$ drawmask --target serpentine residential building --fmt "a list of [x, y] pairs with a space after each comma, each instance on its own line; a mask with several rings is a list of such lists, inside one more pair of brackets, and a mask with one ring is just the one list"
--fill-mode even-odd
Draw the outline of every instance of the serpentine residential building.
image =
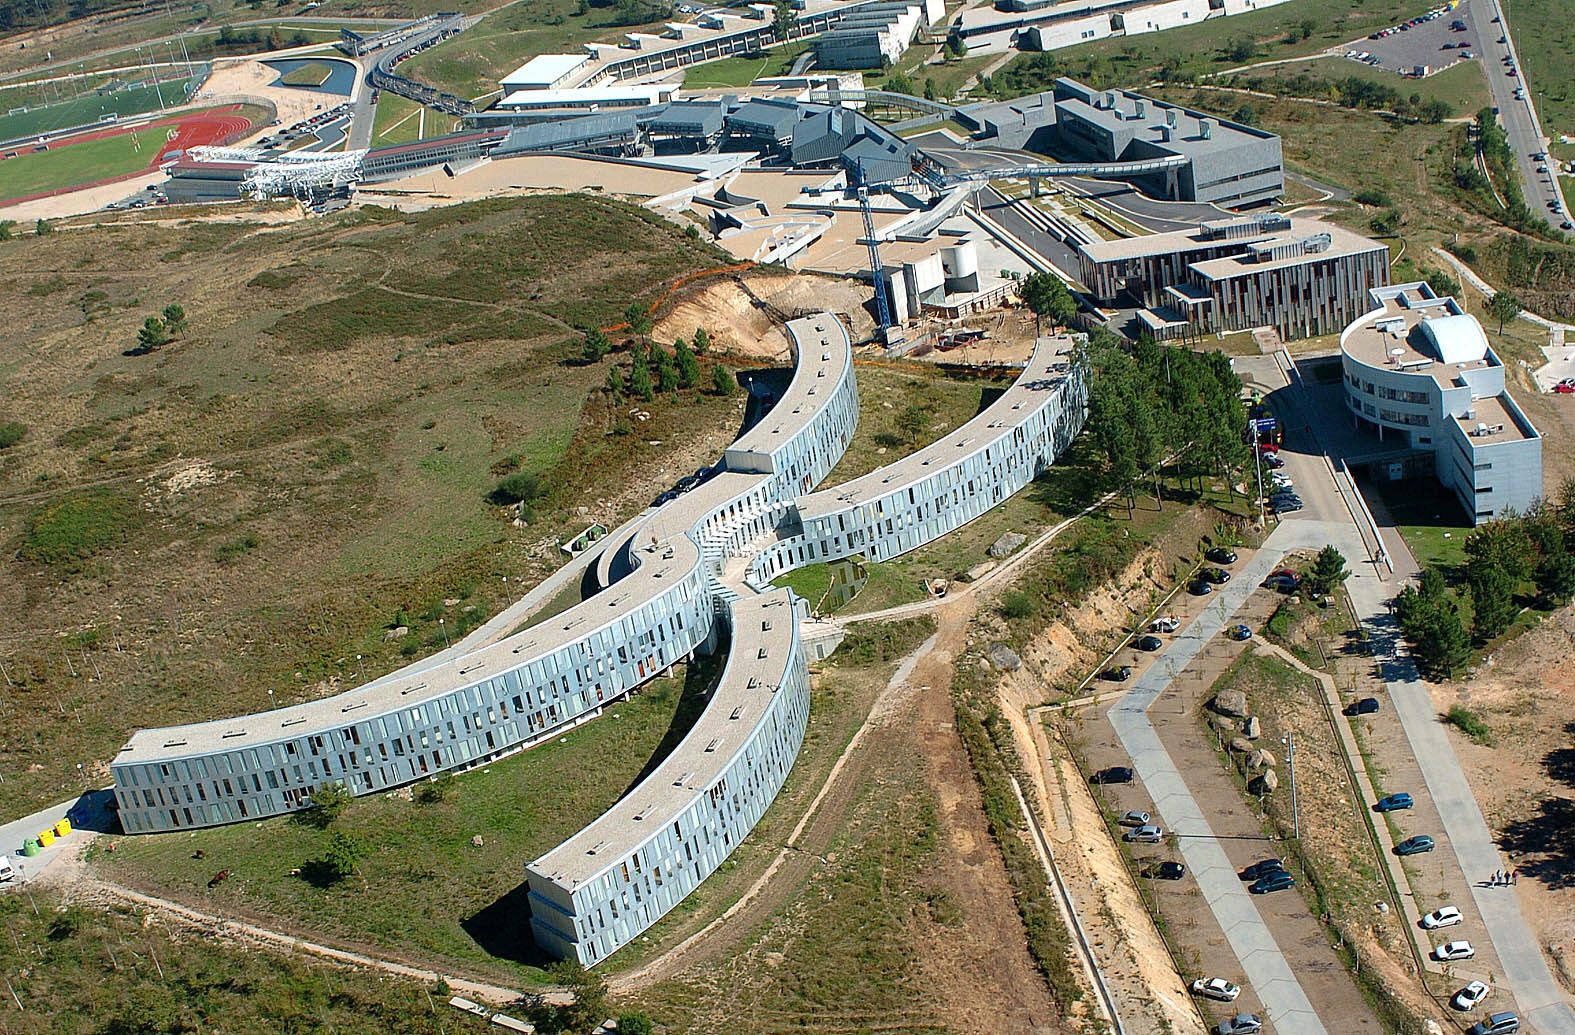
[[[137, 732], [111, 764], [121, 824], [128, 833], [167, 831], [251, 820], [308, 808], [314, 791], [337, 783], [358, 796], [469, 768], [562, 734], [681, 661], [729, 642], [730, 656], [706, 710], [676, 749], [604, 816], [527, 867], [533, 933], [543, 949], [589, 966], [601, 961], [661, 917], [727, 859], [774, 799], [798, 754], [809, 712], [808, 662], [836, 645], [804, 632], [805, 602], [769, 582], [792, 567], [858, 555], [879, 561], [922, 546], [995, 506], [1047, 468], [1081, 428], [1087, 392], [1068, 339], [1042, 339], [1019, 379], [985, 411], [942, 440], [890, 466], [823, 492], [812, 492], [841, 458], [856, 428], [858, 401], [849, 336], [837, 318], [821, 312], [786, 325], [795, 356], [794, 376], [770, 409], [727, 449], [715, 472], [698, 486], [659, 503], [606, 536], [530, 593], [523, 604], [448, 650], [338, 696], [247, 716]], [[575, 580], [593, 575], [600, 590], [564, 611], [529, 625], [529, 614]]]

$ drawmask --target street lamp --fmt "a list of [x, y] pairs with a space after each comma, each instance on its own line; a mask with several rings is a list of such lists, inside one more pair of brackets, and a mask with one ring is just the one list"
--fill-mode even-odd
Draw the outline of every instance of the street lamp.
[[1292, 801], [1293, 815], [1293, 836], [1299, 841], [1299, 811], [1296, 786], [1294, 756], [1295, 758], [1294, 734], [1287, 732], [1282, 741], [1286, 748], [1286, 757]]
[[440, 628], [442, 631], [444, 636], [446, 649], [452, 646], [451, 645], [446, 629], [445, 619], [441, 617], [439, 619]]

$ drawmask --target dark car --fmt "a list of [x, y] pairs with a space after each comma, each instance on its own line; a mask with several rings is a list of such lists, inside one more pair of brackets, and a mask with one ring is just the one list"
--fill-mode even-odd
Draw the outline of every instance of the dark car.
[[1268, 454], [1261, 459], [1264, 466], [1272, 470], [1282, 469], [1285, 465], [1285, 461], [1279, 456], [1272, 454]]
[[1111, 766], [1096, 772], [1091, 778], [1091, 782], [1103, 785], [1108, 784], [1125, 784], [1132, 783], [1134, 779], [1134, 772], [1130, 767], [1120, 766]]
[[1468, 1035], [1512, 1035], [1520, 1030], [1520, 1022], [1518, 1016], [1512, 1012], [1506, 1011], [1490, 1014], [1487, 1018], [1468, 1029]]
[[1213, 593], [1213, 586], [1206, 581], [1199, 579], [1192, 582], [1189, 586], [1189, 593], [1196, 596], [1205, 596]]
[[1348, 716], [1358, 716], [1379, 713], [1381, 705], [1378, 699], [1373, 697], [1367, 697], [1354, 702], [1345, 707], [1344, 714]]
[[1240, 876], [1242, 880], [1251, 882], [1272, 874], [1286, 872], [1283, 862], [1279, 859], [1269, 858], [1250, 865], [1241, 871]]
[[1156, 636], [1150, 635], [1146, 635], [1135, 641], [1135, 646], [1139, 649], [1146, 652], [1152, 652], [1160, 650], [1164, 645], [1164, 641]]
[[1417, 835], [1408, 838], [1397, 844], [1394, 849], [1395, 854], [1402, 857], [1434, 851], [1435, 846], [1434, 839], [1428, 835]]
[[1203, 569], [1199, 574], [1200, 578], [1209, 583], [1216, 585], [1222, 585], [1230, 581], [1231, 577], [1230, 573], [1221, 568], [1215, 567]]
[[1249, 886], [1249, 892], [1256, 895], [1268, 894], [1296, 887], [1295, 878], [1287, 872], [1281, 871], [1260, 877]]
[[1114, 666], [1105, 670], [1101, 674], [1101, 678], [1110, 681], [1119, 682], [1123, 682], [1129, 679], [1132, 674], [1132, 670], [1131, 666], [1123, 665], [1118, 666]]
[[1215, 547], [1208, 550], [1205, 554], [1206, 559], [1217, 564], [1232, 564], [1238, 559], [1236, 553], [1229, 549], [1222, 547]]
[[1379, 799], [1372, 808], [1376, 812], [1383, 813], [1410, 809], [1414, 807], [1414, 800], [1409, 793], [1401, 792], [1387, 795]]
[[1244, 624], [1237, 624], [1229, 629], [1227, 633], [1230, 639], [1240, 642], [1246, 641], [1251, 639], [1253, 634], [1250, 628]]
[[1142, 875], [1151, 879], [1174, 881], [1183, 879], [1186, 872], [1184, 864], [1173, 861], [1166, 861], [1145, 867], [1142, 871]]
[[1293, 501], [1278, 501], [1273, 504], [1273, 509], [1276, 514], [1294, 513], [1303, 509], [1304, 505], [1300, 500]]

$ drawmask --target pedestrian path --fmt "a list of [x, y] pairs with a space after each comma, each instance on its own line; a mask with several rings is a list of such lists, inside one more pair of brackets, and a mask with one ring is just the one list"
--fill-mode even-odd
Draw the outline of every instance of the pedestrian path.
[[1480, 912], [1504, 972], [1503, 982], [1512, 992], [1522, 1020], [1540, 1035], [1575, 1035], [1575, 1012], [1551, 973], [1536, 936], [1527, 923], [1514, 891], [1479, 884], [1505, 865], [1451, 745], [1426, 684], [1418, 678], [1414, 663], [1402, 649], [1380, 585], [1354, 582], [1347, 587], [1359, 618], [1369, 628], [1390, 696], [1437, 809], [1445, 831]]
[[1149, 719], [1148, 709], [1228, 622], [1286, 552], [1327, 542], [1321, 522], [1282, 523], [1253, 557], [1216, 594], [1204, 611], [1183, 629], [1136, 682], [1126, 697], [1107, 714], [1158, 810], [1177, 837], [1179, 849], [1276, 1031], [1282, 1035], [1324, 1035], [1326, 1030], [1282, 952]]

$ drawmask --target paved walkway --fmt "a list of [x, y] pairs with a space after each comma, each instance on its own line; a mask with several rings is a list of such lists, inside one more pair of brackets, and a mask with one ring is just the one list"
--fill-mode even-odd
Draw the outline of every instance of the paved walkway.
[[1501, 982], [1512, 992], [1522, 1019], [1540, 1035], [1575, 1035], [1575, 1011], [1552, 976], [1538, 940], [1522, 914], [1518, 897], [1505, 889], [1477, 885], [1495, 870], [1506, 867], [1451, 745], [1426, 684], [1418, 678], [1414, 662], [1401, 650], [1382, 586], [1353, 580], [1347, 585], [1358, 616], [1371, 632], [1393, 706], [1400, 719], [1451, 844], [1505, 973]]
[[1226, 624], [1287, 551], [1319, 546], [1330, 540], [1325, 522], [1291, 521], [1282, 523], [1197, 618], [1180, 630], [1165, 652], [1142, 674], [1124, 700], [1107, 714], [1158, 810], [1177, 837], [1179, 849], [1273, 1025], [1281, 1035], [1323, 1035], [1326, 1030], [1258, 910], [1149, 719], [1148, 709]]

